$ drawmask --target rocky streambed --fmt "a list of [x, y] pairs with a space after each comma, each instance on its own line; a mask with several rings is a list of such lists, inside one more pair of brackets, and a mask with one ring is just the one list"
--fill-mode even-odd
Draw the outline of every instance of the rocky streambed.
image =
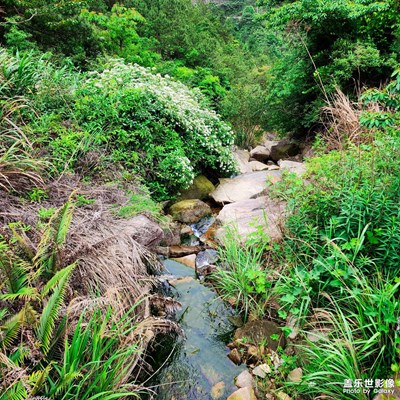
[[[280, 226], [285, 207], [283, 203], [272, 199], [268, 195], [269, 188], [281, 179], [283, 169], [300, 175], [304, 173], [303, 163], [290, 160], [280, 160], [274, 163], [265, 156], [272, 149], [267, 147], [256, 149], [262, 156], [243, 150], [238, 150], [235, 154], [241, 174], [229, 179], [221, 179], [216, 187], [203, 176], [196, 178], [193, 187], [183, 194], [181, 199], [169, 208], [169, 212], [176, 224], [175, 235], [179, 237], [172, 246], [159, 248], [159, 253], [163, 254], [168, 294], [181, 303], [181, 309], [174, 315], [185, 335], [174, 341], [160, 343], [157, 352], [165, 362], [157, 376], [158, 388], [156, 398], [160, 400], [203, 399], [256, 400], [255, 380], [265, 378], [271, 367], [261, 362], [265, 353], [274, 354], [278, 346], [284, 345], [285, 339], [280, 328], [270, 320], [252, 321], [241, 327], [241, 321], [228, 304], [224, 304], [210, 285], [204, 283], [203, 278], [215, 270], [218, 257], [217, 249], [223, 242], [226, 226], [234, 224], [243, 240], [254, 231], [261, 228], [272, 240], [279, 240], [281, 233]], [[260, 349], [255, 343], [267, 343], [267, 348]], [[251, 373], [246, 369], [246, 364], [252, 365]], [[274, 361], [279, 362], [277, 354]], [[244, 337], [249, 341], [240, 341]]]

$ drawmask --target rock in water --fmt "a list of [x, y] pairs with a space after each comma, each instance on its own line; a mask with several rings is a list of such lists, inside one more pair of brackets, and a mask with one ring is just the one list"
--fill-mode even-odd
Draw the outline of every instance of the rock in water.
[[199, 253], [202, 249], [202, 247], [198, 246], [171, 246], [169, 249], [169, 253], [170, 257], [174, 258], [187, 256], [188, 255], [195, 254]]
[[215, 264], [218, 259], [218, 251], [211, 249], [207, 249], [203, 251], [198, 253], [196, 260], [196, 269], [199, 269], [205, 266], [211, 265]]
[[[286, 343], [285, 338], [281, 329], [278, 325], [271, 321], [263, 320], [258, 320], [254, 321], [251, 321], [247, 323], [242, 327], [236, 330], [234, 336], [234, 340], [238, 340], [244, 337], [251, 343], [257, 345], [263, 341], [267, 340], [267, 347], [275, 351], [276, 351], [278, 346], [284, 347]], [[274, 335], [278, 335], [279, 339], [270, 339]]]
[[226, 204], [254, 198], [261, 196], [263, 192], [267, 191], [267, 181], [274, 183], [278, 182], [281, 178], [281, 171], [267, 171], [254, 172], [238, 176], [232, 179], [221, 179], [220, 184], [210, 195], [218, 204]]
[[209, 195], [215, 188], [212, 182], [208, 178], [203, 175], [198, 175], [194, 180], [192, 185], [186, 190], [182, 192], [178, 199], [180, 200], [193, 199], [198, 199], [202, 200], [207, 199]]
[[178, 202], [174, 204], [170, 207], [169, 212], [173, 219], [177, 221], [189, 224], [197, 222], [202, 218], [206, 216], [211, 214], [211, 208], [207, 204], [200, 200], [196, 199], [192, 199], [190, 200], [183, 200]]
[[[280, 228], [280, 224], [284, 211], [284, 203], [273, 200], [266, 197], [258, 197], [260, 198], [241, 201], [234, 203], [225, 205], [217, 217], [217, 222], [223, 226], [231, 224], [237, 228], [238, 235], [245, 241], [249, 234], [257, 231], [259, 226], [271, 240], [276, 241], [282, 238], [282, 233]], [[215, 234], [216, 240], [223, 241], [225, 232], [223, 228], [219, 228]]]
[[222, 381], [214, 385], [211, 390], [211, 396], [213, 400], [218, 400], [222, 398], [224, 394], [225, 390], [225, 383]]
[[196, 255], [197, 254], [191, 254], [193, 255], [188, 255], [183, 257], [175, 258], [172, 259], [172, 260], [185, 265], [191, 268], [195, 269]]
[[240, 365], [242, 361], [241, 359], [241, 355], [238, 349], [234, 348], [228, 355], [228, 358], [233, 362], [238, 365]]
[[230, 395], [227, 399], [228, 400], [257, 400], [256, 395], [255, 397], [254, 389], [250, 387], [245, 387], [239, 389]]

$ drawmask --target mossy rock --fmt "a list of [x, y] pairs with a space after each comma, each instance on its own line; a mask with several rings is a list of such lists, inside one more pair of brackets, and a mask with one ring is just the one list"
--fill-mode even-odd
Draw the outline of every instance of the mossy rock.
[[169, 212], [173, 219], [180, 222], [188, 224], [195, 223], [204, 217], [211, 214], [211, 209], [209, 205], [200, 200], [196, 199], [189, 199], [180, 201], [174, 204], [170, 207]]
[[194, 179], [193, 184], [178, 197], [178, 200], [193, 199], [198, 199], [203, 200], [208, 198], [210, 193], [216, 188], [209, 179], [203, 175], [199, 175]]
[[[236, 330], [234, 337], [235, 341], [245, 338], [251, 343], [257, 346], [264, 341], [268, 342], [267, 343], [267, 347], [275, 351], [277, 350], [278, 346], [284, 347], [286, 345], [286, 341], [282, 331], [280, 327], [272, 321], [262, 320], [255, 320], [247, 323], [242, 327]], [[278, 339], [270, 338], [273, 337], [276, 335]]]

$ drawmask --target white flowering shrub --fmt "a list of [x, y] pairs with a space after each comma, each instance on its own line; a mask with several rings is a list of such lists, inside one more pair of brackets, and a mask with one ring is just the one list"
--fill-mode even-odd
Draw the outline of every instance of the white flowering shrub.
[[210, 170], [225, 175], [235, 172], [235, 165], [232, 157], [233, 133], [229, 126], [221, 120], [215, 112], [203, 106], [203, 98], [200, 92], [190, 89], [185, 85], [170, 78], [155, 74], [151, 70], [137, 65], [127, 64], [119, 60], [113, 60], [105, 71], [88, 73], [87, 78], [77, 93], [76, 114], [81, 125], [88, 131], [95, 132], [96, 140], [99, 144], [107, 145], [115, 161], [122, 161], [129, 167], [146, 178], [148, 184], [158, 198], [162, 199], [187, 187], [192, 183], [195, 174], [203, 170]]

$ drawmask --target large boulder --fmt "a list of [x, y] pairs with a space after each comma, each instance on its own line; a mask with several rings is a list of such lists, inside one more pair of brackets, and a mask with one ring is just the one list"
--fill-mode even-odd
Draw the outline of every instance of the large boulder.
[[[262, 342], [267, 341], [267, 347], [274, 351], [280, 346], [284, 347], [286, 343], [284, 334], [283, 334], [282, 330], [278, 325], [271, 321], [263, 320], [255, 320], [247, 323], [242, 327], [237, 329], [234, 335], [234, 341], [239, 340], [242, 338], [246, 338], [247, 342], [257, 345]], [[275, 335], [277, 335], [278, 339], [272, 339]]]
[[280, 165], [281, 170], [286, 170], [299, 176], [302, 176], [305, 172], [305, 168], [304, 163], [286, 160], [282, 160], [278, 161], [278, 163], [279, 167]]
[[267, 142], [263, 145], [268, 149], [269, 147], [270, 151], [269, 158], [276, 162], [282, 159], [295, 156], [300, 153], [300, 149], [298, 144], [292, 141], [288, 140], [283, 140], [278, 142], [274, 141]]
[[154, 249], [156, 247], [160, 244], [164, 237], [164, 232], [158, 224], [151, 220], [147, 217], [143, 215], [138, 215], [126, 221], [124, 232], [130, 236], [136, 241], [140, 244], [148, 248]]
[[180, 201], [174, 204], [170, 207], [169, 212], [173, 219], [180, 222], [188, 224], [197, 222], [204, 217], [211, 214], [211, 209], [209, 205], [200, 200], [196, 199], [189, 199]]
[[263, 162], [267, 161], [270, 157], [270, 149], [264, 146], [259, 145], [252, 149], [250, 153], [251, 158], [252, 158], [258, 161]]
[[261, 226], [266, 235], [273, 241], [277, 241], [281, 239], [282, 235], [280, 228], [280, 222], [282, 218], [284, 210], [284, 203], [273, 200], [267, 197], [260, 197], [256, 199], [245, 200], [225, 205], [217, 217], [217, 222], [223, 227], [218, 229], [215, 235], [217, 240], [222, 241], [225, 234], [224, 226], [231, 225], [236, 228], [239, 236], [245, 241], [249, 235], [258, 230], [258, 227]]
[[221, 179], [219, 185], [210, 195], [217, 203], [222, 204], [232, 203], [261, 196], [267, 190], [267, 181], [274, 183], [278, 182], [281, 178], [281, 171], [270, 171], [266, 170], [266, 171], [253, 172], [235, 177], [231, 179]]
[[253, 171], [251, 166], [249, 165], [250, 153], [246, 150], [236, 149], [233, 154], [235, 160], [238, 167], [238, 171], [242, 174], [249, 173]]
[[209, 195], [215, 188], [213, 184], [208, 178], [203, 175], [198, 175], [194, 180], [192, 185], [188, 189], [181, 193], [178, 199], [180, 200], [193, 199], [198, 199], [202, 200], [207, 199]]

